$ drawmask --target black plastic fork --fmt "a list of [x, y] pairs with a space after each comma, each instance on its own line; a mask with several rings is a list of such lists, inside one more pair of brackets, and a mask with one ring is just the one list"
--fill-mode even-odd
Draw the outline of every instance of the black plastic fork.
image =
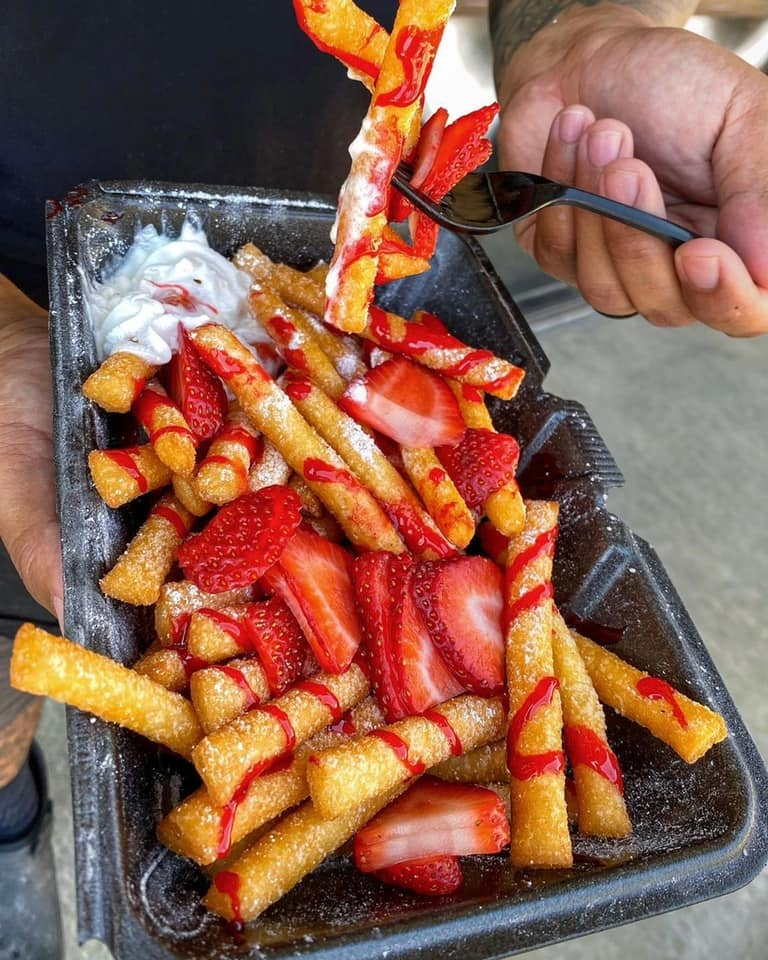
[[675, 246], [697, 237], [695, 233], [665, 219], [613, 200], [533, 174], [508, 171], [468, 174], [438, 203], [410, 185], [410, 169], [401, 163], [392, 180], [397, 189], [419, 209], [440, 225], [452, 231], [479, 235], [493, 233], [554, 204], [567, 204], [605, 216], [658, 237]]

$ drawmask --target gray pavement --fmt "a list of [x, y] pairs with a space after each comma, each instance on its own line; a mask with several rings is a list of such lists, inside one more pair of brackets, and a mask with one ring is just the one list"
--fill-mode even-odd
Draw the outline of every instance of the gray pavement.
[[[638, 318], [611, 321], [591, 314], [575, 322], [539, 331], [552, 365], [548, 389], [584, 403], [626, 476], [626, 487], [611, 493], [608, 506], [655, 547], [690, 612], [763, 756], [768, 756], [768, 623], [765, 610], [768, 561], [765, 478], [768, 473], [768, 339], [738, 342], [698, 327], [674, 331], [654, 329]], [[727, 897], [530, 954], [542, 960], [673, 960], [706, 960], [728, 956], [744, 960], [764, 960], [768, 938], [768, 871], [749, 886]], [[39, 737], [48, 760], [56, 810], [55, 844], [67, 944], [67, 960], [109, 957], [101, 944], [76, 946], [71, 826], [63, 708], [48, 704]]]

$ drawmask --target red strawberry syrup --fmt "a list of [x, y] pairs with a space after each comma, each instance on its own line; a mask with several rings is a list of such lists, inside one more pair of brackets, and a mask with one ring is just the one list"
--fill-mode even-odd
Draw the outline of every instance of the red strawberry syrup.
[[541, 709], [550, 704], [559, 684], [555, 676], [546, 676], [541, 678], [523, 703], [510, 720], [507, 745], [507, 765], [511, 776], [519, 780], [526, 780], [547, 773], [560, 773], [565, 767], [564, 755], [559, 749], [538, 754], [523, 755], [519, 753], [517, 748], [524, 725]]
[[600, 737], [591, 729], [583, 725], [565, 726], [566, 751], [573, 767], [579, 764], [587, 766], [616, 786], [619, 793], [623, 793], [623, 779], [617, 758], [604, 739]]
[[430, 708], [422, 713], [422, 716], [438, 726], [446, 738], [448, 742], [451, 754], [455, 757], [463, 753], [463, 747], [461, 741], [455, 730], [445, 716], [437, 710]]
[[381, 729], [372, 731], [371, 735], [376, 737], [381, 740], [390, 747], [397, 758], [403, 765], [411, 778], [422, 774], [426, 768], [424, 763], [418, 760], [414, 761], [410, 760], [408, 754], [409, 749], [407, 743], [399, 736], [391, 731]]
[[148, 488], [148, 482], [146, 477], [143, 472], [139, 469], [132, 454], [125, 450], [108, 450], [105, 454], [128, 475], [135, 481], [141, 493], [147, 492]]
[[294, 689], [302, 690], [315, 696], [321, 704], [327, 708], [331, 714], [331, 724], [338, 724], [341, 720], [343, 711], [342, 711], [338, 700], [334, 693], [325, 685], [317, 681], [311, 680], [307, 680], [299, 682], [295, 685]]
[[688, 728], [688, 720], [676, 700], [675, 691], [665, 680], [651, 676], [647, 676], [637, 681], [636, 688], [641, 695], [650, 700], [662, 700], [668, 703], [676, 720], [683, 730]]

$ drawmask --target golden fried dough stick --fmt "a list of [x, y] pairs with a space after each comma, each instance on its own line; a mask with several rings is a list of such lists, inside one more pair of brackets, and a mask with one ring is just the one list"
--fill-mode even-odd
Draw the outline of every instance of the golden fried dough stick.
[[445, 376], [503, 399], [510, 399], [515, 396], [525, 374], [522, 369], [484, 349], [472, 348], [450, 334], [440, 321], [409, 320], [372, 305], [369, 311], [367, 322], [361, 332], [362, 336], [384, 349], [406, 356]]
[[365, 672], [355, 662], [340, 675], [321, 673], [297, 684], [280, 697], [266, 705], [237, 718], [226, 726], [205, 737], [194, 752], [193, 761], [213, 800], [222, 805], [230, 800], [249, 772], [274, 760], [297, 746], [332, 722], [368, 695], [370, 684]]
[[381, 451], [372, 437], [317, 386], [301, 373], [289, 370], [284, 377], [285, 391], [303, 416], [349, 465], [354, 474], [374, 495], [392, 520], [406, 545], [416, 555], [427, 558], [446, 556], [455, 552], [406, 482]]
[[510, 540], [506, 561], [504, 612], [506, 627], [506, 665], [509, 700], [508, 765], [510, 772], [511, 824], [510, 859], [515, 866], [553, 867], [571, 865], [572, 855], [565, 799], [565, 763], [562, 748], [562, 715], [552, 650], [553, 608], [551, 579], [552, 557], [557, 530], [558, 503], [544, 501], [529, 501], [526, 505], [526, 524], [522, 533]]
[[172, 478], [173, 491], [178, 499], [187, 510], [196, 517], [202, 517], [209, 513], [213, 508], [213, 504], [199, 496], [193, 479], [174, 474]]
[[[455, 0], [401, 0], [377, 78], [374, 93], [360, 132], [350, 150], [353, 158], [349, 174], [341, 195], [336, 226], [335, 248], [326, 284], [327, 300], [323, 319], [333, 327], [350, 332], [360, 332], [365, 326], [378, 268], [378, 253], [387, 219], [389, 183], [402, 154], [411, 129], [421, 116], [423, 91], [441, 35]], [[403, 47], [415, 33], [419, 38], [419, 57], [411, 59], [403, 56]]]
[[506, 740], [499, 740], [480, 747], [458, 756], [452, 757], [430, 768], [429, 773], [447, 781], [473, 783], [503, 783], [509, 779], [506, 763]]
[[100, 587], [107, 596], [135, 605], [150, 605], [157, 601], [162, 587], [175, 560], [178, 548], [194, 522], [194, 518], [181, 504], [173, 494], [164, 494], [150, 511], [145, 521], [112, 568], [100, 581]]
[[190, 703], [180, 694], [172, 692], [114, 661], [68, 640], [48, 633], [30, 624], [24, 624], [17, 632], [11, 661], [10, 676], [12, 686], [29, 693], [46, 696], [94, 714], [104, 720], [116, 723], [168, 748], [186, 758], [190, 757], [192, 749], [202, 736], [202, 731]]
[[387, 550], [396, 553], [403, 552], [403, 544], [381, 507], [370, 493], [353, 476], [346, 465], [326, 442], [320, 438], [250, 352], [230, 330], [215, 324], [206, 324], [191, 331], [190, 336], [205, 362], [221, 377], [234, 393], [251, 421], [278, 448], [294, 471], [300, 473], [337, 519], [352, 543], [363, 549]]
[[578, 814], [578, 827], [582, 834], [603, 837], [621, 837], [629, 835], [632, 829], [623, 796], [623, 780], [617, 759], [608, 745], [604, 713], [598, 697], [577, 647], [561, 615], [555, 610], [554, 627], [552, 638], [555, 673], [559, 682], [564, 724], [566, 750], [573, 772]]
[[280, 354], [288, 365], [307, 374], [313, 382], [319, 386], [329, 395], [337, 399], [345, 390], [346, 382], [339, 374], [305, 315], [287, 305], [278, 294], [265, 285], [255, 284], [249, 294], [249, 304], [253, 313], [278, 346]]
[[203, 902], [208, 909], [227, 919], [244, 922], [254, 919], [296, 885], [332, 853], [348, 841], [360, 828], [403, 791], [404, 786], [400, 786], [332, 819], [323, 818], [309, 801], [285, 817], [256, 840], [240, 858], [230, 864], [228, 869], [217, 874], [211, 887]]
[[[186, 645], [186, 633], [192, 613], [203, 608], [223, 610], [231, 606], [249, 602], [254, 597], [254, 588], [250, 586], [214, 594], [205, 592], [190, 581], [168, 582], [162, 586], [155, 607], [154, 626], [159, 641], [163, 646]], [[197, 653], [204, 659], [208, 659], [205, 654]]]
[[263, 442], [258, 432], [236, 403], [230, 407], [222, 430], [214, 437], [206, 454], [197, 467], [194, 478], [195, 489], [200, 497], [218, 506], [232, 501], [248, 490], [248, 479], [251, 465], [259, 459]]
[[221, 856], [229, 844], [234, 844], [275, 817], [307, 798], [306, 763], [312, 752], [325, 749], [351, 736], [363, 735], [381, 724], [383, 717], [374, 698], [368, 697], [349, 712], [350, 716], [338, 725], [341, 729], [330, 728], [315, 735], [296, 750], [285, 766], [255, 778], [248, 784], [237, 802], [231, 802], [223, 807], [214, 805], [205, 787], [200, 787], [171, 811], [158, 826], [159, 840], [171, 849], [203, 865], [211, 863]]
[[236, 603], [213, 608], [206, 605], [192, 612], [186, 628], [186, 647], [191, 655], [211, 663], [217, 663], [239, 655], [246, 651], [252, 651], [252, 643], [248, 635], [247, 619], [250, 605], [246, 603]]
[[271, 441], [264, 439], [259, 457], [252, 464], [248, 477], [248, 488], [251, 492], [255, 492], [267, 486], [275, 485], [285, 485], [293, 474], [291, 467], [287, 464], [282, 454]]
[[312, 756], [307, 772], [312, 799], [319, 814], [330, 818], [341, 815], [408, 780], [449, 757], [496, 740], [504, 734], [505, 712], [500, 698], [487, 699], [468, 694], [453, 698], [419, 716], [410, 717], [387, 726], [355, 741]]
[[183, 692], [189, 686], [191, 671], [203, 665], [201, 661], [197, 663], [182, 650], [174, 648], [159, 648], [148, 650], [133, 666], [133, 670], [140, 674], [149, 678], [169, 690], [176, 692]]
[[106, 411], [116, 413], [127, 413], [144, 388], [146, 383], [157, 372], [157, 367], [137, 356], [128, 352], [118, 352], [106, 358], [98, 368], [87, 379], [83, 385], [83, 392], [86, 397], [96, 403]]
[[253, 656], [230, 660], [225, 664], [214, 664], [195, 671], [189, 682], [192, 703], [205, 733], [209, 734], [219, 729], [252, 708], [270, 699], [271, 695], [266, 675], [258, 658]]
[[405, 470], [430, 515], [447, 540], [460, 549], [466, 547], [475, 534], [475, 522], [472, 514], [452, 480], [438, 459], [433, 448], [412, 448], [400, 447], [400, 453]]
[[197, 441], [182, 412], [157, 380], [150, 380], [133, 405], [132, 412], [149, 437], [149, 441], [158, 457], [165, 464], [175, 473], [189, 478], [194, 470], [196, 461]]
[[92, 450], [88, 456], [88, 464], [94, 486], [107, 505], [113, 508], [118, 508], [144, 494], [164, 487], [171, 482], [172, 472], [157, 456], [150, 444], [145, 444], [118, 449], [102, 450]]
[[321, 288], [324, 288], [325, 280], [326, 280], [329, 268], [329, 264], [324, 261], [319, 261], [316, 265], [307, 271], [306, 275], [319, 284]]
[[321, 500], [309, 487], [303, 478], [293, 473], [287, 484], [298, 495], [301, 501], [301, 509], [303, 514], [308, 518], [319, 519], [326, 516], [327, 512]]
[[615, 654], [589, 639], [571, 631], [600, 700], [627, 718], [643, 726], [673, 749], [688, 764], [697, 761], [715, 744], [726, 738], [728, 733], [723, 716], [692, 700], [663, 680], [648, 674], [630, 665]]

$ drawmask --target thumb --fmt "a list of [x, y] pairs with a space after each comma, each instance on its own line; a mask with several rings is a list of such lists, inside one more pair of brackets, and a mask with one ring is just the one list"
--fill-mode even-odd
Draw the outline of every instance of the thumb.
[[35, 599], [60, 619], [63, 592], [61, 568], [59, 526], [56, 509], [51, 432], [51, 413], [52, 409], [46, 314], [0, 276], [0, 452], [0, 536], [27, 589]]
[[737, 90], [730, 110], [714, 148], [712, 161], [719, 208], [717, 236], [738, 253], [758, 286], [768, 289], [768, 149], [765, 144], [765, 132], [768, 127], [768, 79], [757, 71], [745, 66], [746, 74], [745, 81]]

